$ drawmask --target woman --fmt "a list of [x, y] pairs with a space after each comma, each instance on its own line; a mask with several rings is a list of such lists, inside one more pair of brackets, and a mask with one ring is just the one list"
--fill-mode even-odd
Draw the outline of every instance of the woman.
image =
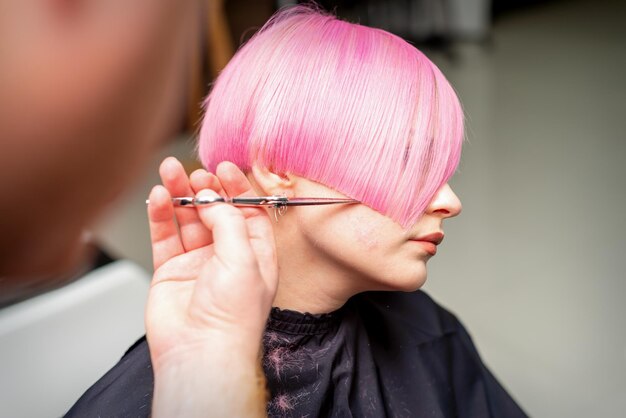
[[[226, 280], [209, 281], [210, 304], [226, 314], [221, 318], [210, 317], [210, 327], [220, 330], [221, 319], [231, 324], [241, 317], [240, 339], [233, 338], [233, 347], [249, 372], [253, 367], [258, 342], [263, 338], [263, 366], [270, 393], [267, 411], [270, 416], [513, 416], [526, 416], [481, 363], [469, 336], [455, 317], [418, 291], [426, 279], [426, 264], [443, 238], [442, 221], [461, 213], [461, 204], [447, 183], [458, 165], [463, 137], [463, 116], [457, 96], [442, 74], [423, 54], [399, 38], [383, 31], [347, 23], [310, 8], [297, 7], [278, 14], [238, 52], [217, 80], [206, 104], [206, 112], [199, 140], [199, 155], [207, 171], [197, 171], [187, 181], [181, 166], [174, 160], [165, 160], [160, 171], [166, 188], [152, 190], [150, 209], [156, 272], [150, 304], [160, 303], [183, 286], [193, 286], [194, 278], [218, 271], [229, 251], [220, 252], [216, 239], [226, 236], [206, 213], [222, 210], [247, 221], [252, 251], [247, 249], [252, 264], [256, 255], [263, 279], [238, 287]], [[122, 403], [126, 412], [139, 415], [154, 386], [149, 370], [151, 354], [154, 367], [162, 367], [170, 351], [176, 351], [177, 327], [172, 325], [173, 335], [154, 334], [148, 322], [149, 346], [161, 348], [155, 354], [143, 340], [74, 407], [80, 413], [89, 401], [99, 413], [118, 414]], [[201, 196], [252, 194], [247, 181], [255, 194], [264, 196], [350, 198], [361, 203], [287, 208], [274, 214], [271, 228], [266, 214], [257, 209], [239, 209], [222, 204], [212, 208], [176, 208], [181, 235], [174, 234], [170, 197], [197, 193]], [[169, 225], [170, 235], [178, 237], [173, 251], [162, 251], [164, 239], [156, 239], [159, 220]], [[232, 356], [211, 355], [225, 360], [238, 371]], [[232, 338], [225, 331], [214, 338]]]

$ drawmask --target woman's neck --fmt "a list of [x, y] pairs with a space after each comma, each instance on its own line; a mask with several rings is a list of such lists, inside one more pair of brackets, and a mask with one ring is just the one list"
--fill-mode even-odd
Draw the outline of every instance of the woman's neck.
[[[337, 310], [343, 306], [349, 297], [336, 296], [328, 293], [320, 286], [318, 286], [308, 278], [303, 277], [299, 275], [284, 274], [279, 272], [279, 283], [277, 293], [273, 305], [281, 309], [287, 309], [298, 312], [315, 314], [328, 313]], [[327, 280], [321, 275], [316, 278], [319, 280]]]
[[355, 280], [344, 273], [338, 267], [323, 261], [312, 252], [300, 247], [298, 243], [281, 241], [277, 236], [278, 268], [279, 280], [277, 294], [274, 301], [273, 306], [283, 309], [287, 309], [299, 312], [315, 314], [328, 313], [341, 308], [349, 298], [359, 292], [354, 286]]

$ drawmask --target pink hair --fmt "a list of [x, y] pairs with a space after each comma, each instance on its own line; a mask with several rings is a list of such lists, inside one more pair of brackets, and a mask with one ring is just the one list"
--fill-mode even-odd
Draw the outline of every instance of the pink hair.
[[453, 89], [436, 66], [419, 51], [400, 38], [384, 31], [342, 21], [309, 7], [298, 6], [279, 12], [248, 42], [240, 49], [218, 78], [206, 102], [206, 111], [199, 137], [199, 156], [207, 170], [214, 171], [219, 161], [230, 160], [247, 172], [254, 163], [270, 168], [278, 173], [293, 173], [329, 186], [392, 218], [406, 228], [419, 218], [437, 192], [452, 176], [459, 162], [463, 138], [463, 112]]

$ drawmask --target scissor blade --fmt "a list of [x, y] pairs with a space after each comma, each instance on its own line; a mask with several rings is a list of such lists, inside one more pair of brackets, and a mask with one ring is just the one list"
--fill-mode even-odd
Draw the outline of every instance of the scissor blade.
[[346, 204], [361, 203], [358, 201], [353, 199], [335, 198], [291, 198], [284, 204], [287, 206], [300, 206], [317, 205], [340, 204]]

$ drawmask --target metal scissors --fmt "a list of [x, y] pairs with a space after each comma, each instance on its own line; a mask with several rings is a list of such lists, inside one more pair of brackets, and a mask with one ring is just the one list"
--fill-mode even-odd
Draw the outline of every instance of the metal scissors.
[[[351, 204], [360, 203], [360, 201], [347, 198], [314, 198], [310, 197], [290, 198], [283, 196], [278, 196], [262, 196], [240, 197], [231, 198], [202, 196], [203, 197], [177, 197], [171, 198], [174, 206], [184, 207], [201, 206], [217, 203], [225, 203], [237, 206], [265, 206], [277, 208], [292, 206], [306, 206], [317, 205], [340, 204]], [[146, 200], [147, 205], [150, 200]]]

